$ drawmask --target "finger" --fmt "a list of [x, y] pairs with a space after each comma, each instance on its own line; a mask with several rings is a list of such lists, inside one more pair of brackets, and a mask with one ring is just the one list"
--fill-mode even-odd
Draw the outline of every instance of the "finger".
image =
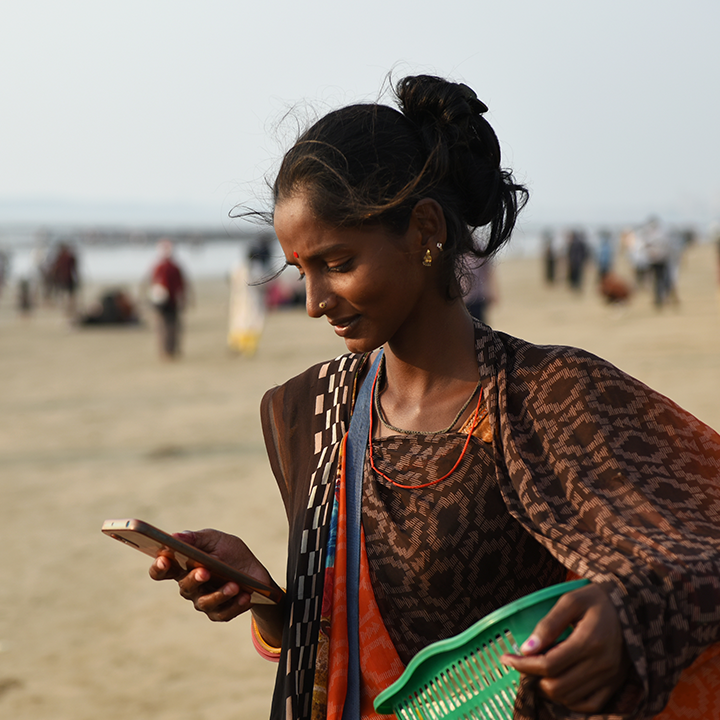
[[203, 610], [197, 606], [195, 608], [205, 613], [209, 619], [215, 622], [226, 622], [251, 609], [251, 597], [249, 593], [241, 592], [236, 596], [224, 601], [217, 605], [214, 604], [216, 598], [203, 597], [203, 607], [206, 600], [209, 607]]
[[604, 687], [597, 690], [581, 700], [568, 700], [565, 704], [571, 711], [588, 714], [600, 712], [603, 709], [614, 693], [613, 689], [608, 687]]
[[149, 570], [150, 577], [155, 580], [160, 580], [169, 579], [167, 575], [172, 564], [163, 556], [158, 556], [150, 567]]
[[155, 580], [177, 579], [183, 577], [186, 573], [172, 559], [164, 555], [158, 555], [149, 569], [150, 577]]
[[[606, 654], [600, 659], [590, 654], [584, 663], [579, 663], [561, 676], [556, 679], [556, 695], [562, 698], [561, 703], [570, 708], [579, 712], [594, 712], [601, 709], [623, 684], [627, 677], [631, 663], [628, 654], [624, 651], [619, 663], [612, 653]], [[541, 691], [546, 691], [552, 680], [545, 679], [540, 681]]]
[[239, 586], [233, 582], [225, 583], [219, 586], [211, 581], [211, 574], [204, 568], [196, 568], [184, 579], [179, 584], [179, 589], [181, 596], [193, 602], [196, 609], [207, 614], [216, 611], [221, 607], [237, 596], [248, 596], [242, 599], [244, 605], [250, 606], [250, 594], [241, 590]]
[[541, 655], [532, 655], [528, 656], [512, 655], [505, 654], [500, 657], [500, 662], [513, 668], [522, 674], [531, 675], [539, 677], [554, 677], [565, 668], [558, 669], [557, 663], [552, 662], [549, 652]]
[[187, 599], [193, 599], [201, 595], [209, 593], [218, 589], [217, 586], [212, 588], [207, 587], [203, 588], [211, 581], [211, 574], [206, 568], [199, 566], [191, 570], [182, 578], [178, 581], [179, 589], [181, 596]]
[[184, 530], [184, 531], [172, 533], [172, 536], [181, 541], [192, 545], [196, 545], [196, 533], [188, 530]]
[[542, 678], [537, 685], [543, 695], [553, 701], [569, 707], [575, 703], [579, 703], [600, 692], [606, 692], [608, 699], [614, 690], [613, 679], [615, 672], [612, 668], [598, 668], [593, 659], [589, 658], [574, 665], [563, 674]]
[[220, 532], [210, 529], [202, 529], [204, 530], [192, 531], [187, 530], [172, 534], [176, 538], [208, 553], [212, 554], [218, 543]]
[[213, 612], [217, 610], [222, 606], [242, 595], [248, 595], [248, 593], [241, 593], [240, 588], [234, 583], [228, 583], [216, 590], [198, 596], [195, 601], [195, 607], [202, 612]]
[[551, 610], [538, 622], [530, 636], [522, 645], [520, 649], [523, 655], [530, 655], [539, 653], [553, 645], [561, 634], [570, 626], [579, 620], [586, 608], [586, 604], [582, 601], [584, 588], [566, 594], [560, 597]]
[[601, 638], [592, 635], [584, 626], [585, 621], [581, 620], [565, 640], [550, 648], [541, 654], [516, 655], [508, 654], [501, 657], [501, 661], [522, 673], [542, 677], [557, 677], [571, 670], [573, 676], [579, 676], [578, 668], [584, 661], [593, 660], [595, 664], [593, 668], [593, 674], [598, 671], [597, 662], [603, 662], [604, 656], [609, 655], [603, 643]]

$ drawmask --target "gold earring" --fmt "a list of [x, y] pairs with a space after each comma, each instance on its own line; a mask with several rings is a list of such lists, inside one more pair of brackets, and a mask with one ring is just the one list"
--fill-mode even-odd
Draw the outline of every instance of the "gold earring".
[[428, 267], [430, 267], [432, 263], [433, 259], [431, 253], [429, 249], [427, 249], [422, 261], [423, 266]]

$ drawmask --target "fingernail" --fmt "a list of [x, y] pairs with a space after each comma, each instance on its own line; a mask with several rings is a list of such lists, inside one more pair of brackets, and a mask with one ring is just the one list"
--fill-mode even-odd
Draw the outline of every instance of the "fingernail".
[[239, 589], [236, 585], [232, 584], [226, 584], [222, 589], [222, 593], [226, 596], [231, 596], [236, 595]]
[[540, 641], [538, 637], [532, 634], [523, 644], [520, 649], [522, 653], [531, 652], [536, 649], [539, 645]]

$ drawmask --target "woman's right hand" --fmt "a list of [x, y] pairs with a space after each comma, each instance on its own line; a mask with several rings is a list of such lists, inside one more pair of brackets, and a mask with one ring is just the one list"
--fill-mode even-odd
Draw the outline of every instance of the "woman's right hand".
[[[241, 589], [235, 582], [228, 582], [218, 586], [217, 581], [211, 581], [211, 574], [206, 568], [198, 567], [184, 571], [171, 557], [160, 555], [155, 560], [149, 570], [151, 578], [158, 581], [172, 579], [177, 580], [181, 596], [192, 602], [196, 610], [205, 613], [210, 620], [217, 622], [226, 622], [245, 612], [253, 607], [250, 593]], [[234, 536], [211, 529], [205, 529], [200, 531], [175, 533], [175, 537], [196, 547], [244, 573], [264, 583], [272, 582], [268, 572], [252, 553], [242, 540]]]

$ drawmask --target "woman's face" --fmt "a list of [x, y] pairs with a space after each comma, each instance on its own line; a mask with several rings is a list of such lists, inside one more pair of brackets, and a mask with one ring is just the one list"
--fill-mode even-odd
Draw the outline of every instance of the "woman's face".
[[274, 226], [288, 264], [297, 267], [306, 284], [308, 316], [314, 317], [325, 316], [351, 352], [370, 351], [397, 337], [399, 333], [412, 331], [413, 323], [422, 319], [422, 306], [428, 293], [432, 272], [421, 263], [426, 248], [418, 221], [413, 218], [403, 236], [392, 233], [380, 225], [357, 228], [330, 228], [317, 220], [303, 197], [299, 195], [278, 202], [274, 215]]

